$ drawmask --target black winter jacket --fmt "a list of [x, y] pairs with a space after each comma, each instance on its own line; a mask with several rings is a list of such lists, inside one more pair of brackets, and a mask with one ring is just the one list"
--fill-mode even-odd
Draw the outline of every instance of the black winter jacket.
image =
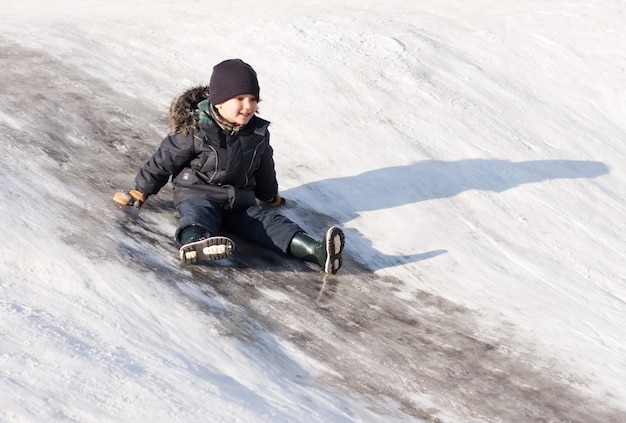
[[175, 204], [183, 201], [202, 198], [221, 203], [225, 209], [242, 209], [256, 204], [256, 198], [262, 201], [270, 201], [277, 195], [278, 189], [273, 157], [273, 151], [269, 143], [270, 135], [268, 129], [269, 123], [255, 115], [246, 126], [232, 136], [226, 133], [214, 121], [198, 125], [187, 132], [179, 132], [167, 136], [153, 155], [142, 167], [136, 177], [136, 188], [146, 195], [156, 194], [171, 178]]

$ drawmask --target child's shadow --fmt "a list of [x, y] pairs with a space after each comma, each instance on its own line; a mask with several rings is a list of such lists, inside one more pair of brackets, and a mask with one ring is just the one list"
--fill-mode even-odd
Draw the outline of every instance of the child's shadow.
[[[435, 199], [448, 198], [469, 190], [479, 190], [502, 192], [520, 185], [554, 179], [593, 178], [609, 173], [609, 169], [604, 163], [588, 161], [552, 160], [518, 162], [490, 159], [469, 159], [452, 162], [429, 160], [411, 164], [374, 170], [352, 176], [327, 179], [309, 183], [283, 192], [285, 198], [300, 205], [294, 209], [298, 223], [314, 226], [319, 231], [319, 225], [337, 224], [342, 225], [357, 217], [360, 212], [380, 210]], [[350, 245], [355, 245], [369, 268], [375, 270], [399, 264], [419, 261], [443, 254], [447, 250], [438, 250], [407, 255], [385, 255], [374, 249], [371, 242], [352, 229], [345, 229]]]

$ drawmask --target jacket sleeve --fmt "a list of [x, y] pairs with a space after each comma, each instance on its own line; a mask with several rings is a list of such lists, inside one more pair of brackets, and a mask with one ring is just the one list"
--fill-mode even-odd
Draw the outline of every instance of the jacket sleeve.
[[261, 156], [261, 159], [259, 167], [255, 173], [255, 177], [256, 185], [254, 190], [256, 198], [262, 201], [271, 201], [278, 193], [278, 184], [276, 176], [274, 159], [273, 158], [273, 150], [269, 142], [269, 131], [267, 134], [267, 147]]
[[137, 189], [147, 195], [152, 195], [157, 193], [168, 181], [171, 176], [176, 174], [195, 157], [194, 136], [193, 130], [189, 135], [184, 135], [179, 133], [167, 136], [153, 155], [140, 169], [135, 179]]

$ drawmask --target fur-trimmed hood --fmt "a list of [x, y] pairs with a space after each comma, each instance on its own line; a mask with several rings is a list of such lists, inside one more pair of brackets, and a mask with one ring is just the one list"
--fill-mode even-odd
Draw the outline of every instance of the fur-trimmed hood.
[[173, 99], [169, 109], [168, 118], [168, 123], [170, 134], [182, 133], [186, 135], [192, 130], [198, 128], [198, 122], [194, 114], [198, 104], [202, 101], [208, 99], [209, 95], [209, 86], [201, 85], [189, 89], [179, 96]]

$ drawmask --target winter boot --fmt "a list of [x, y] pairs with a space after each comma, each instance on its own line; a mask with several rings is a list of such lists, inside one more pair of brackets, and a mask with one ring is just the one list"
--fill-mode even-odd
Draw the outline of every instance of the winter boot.
[[340, 268], [342, 264], [342, 259], [341, 255], [344, 247], [345, 239], [343, 232], [339, 228], [332, 226], [327, 231], [322, 241], [318, 241], [307, 234], [302, 232], [297, 233], [292, 240], [289, 247], [289, 253], [293, 256], [302, 260], [318, 264], [326, 273], [335, 274]]
[[179, 250], [179, 258], [186, 264], [195, 264], [200, 260], [217, 260], [225, 258], [231, 255], [234, 251], [235, 247], [233, 241], [229, 238], [221, 236], [212, 236], [202, 227], [193, 225], [183, 228], [180, 234], [180, 240], [182, 245]]
[[210, 234], [204, 227], [196, 225], [191, 225], [185, 227], [181, 230], [179, 236], [181, 246], [187, 244], [194, 242], [211, 237]]

